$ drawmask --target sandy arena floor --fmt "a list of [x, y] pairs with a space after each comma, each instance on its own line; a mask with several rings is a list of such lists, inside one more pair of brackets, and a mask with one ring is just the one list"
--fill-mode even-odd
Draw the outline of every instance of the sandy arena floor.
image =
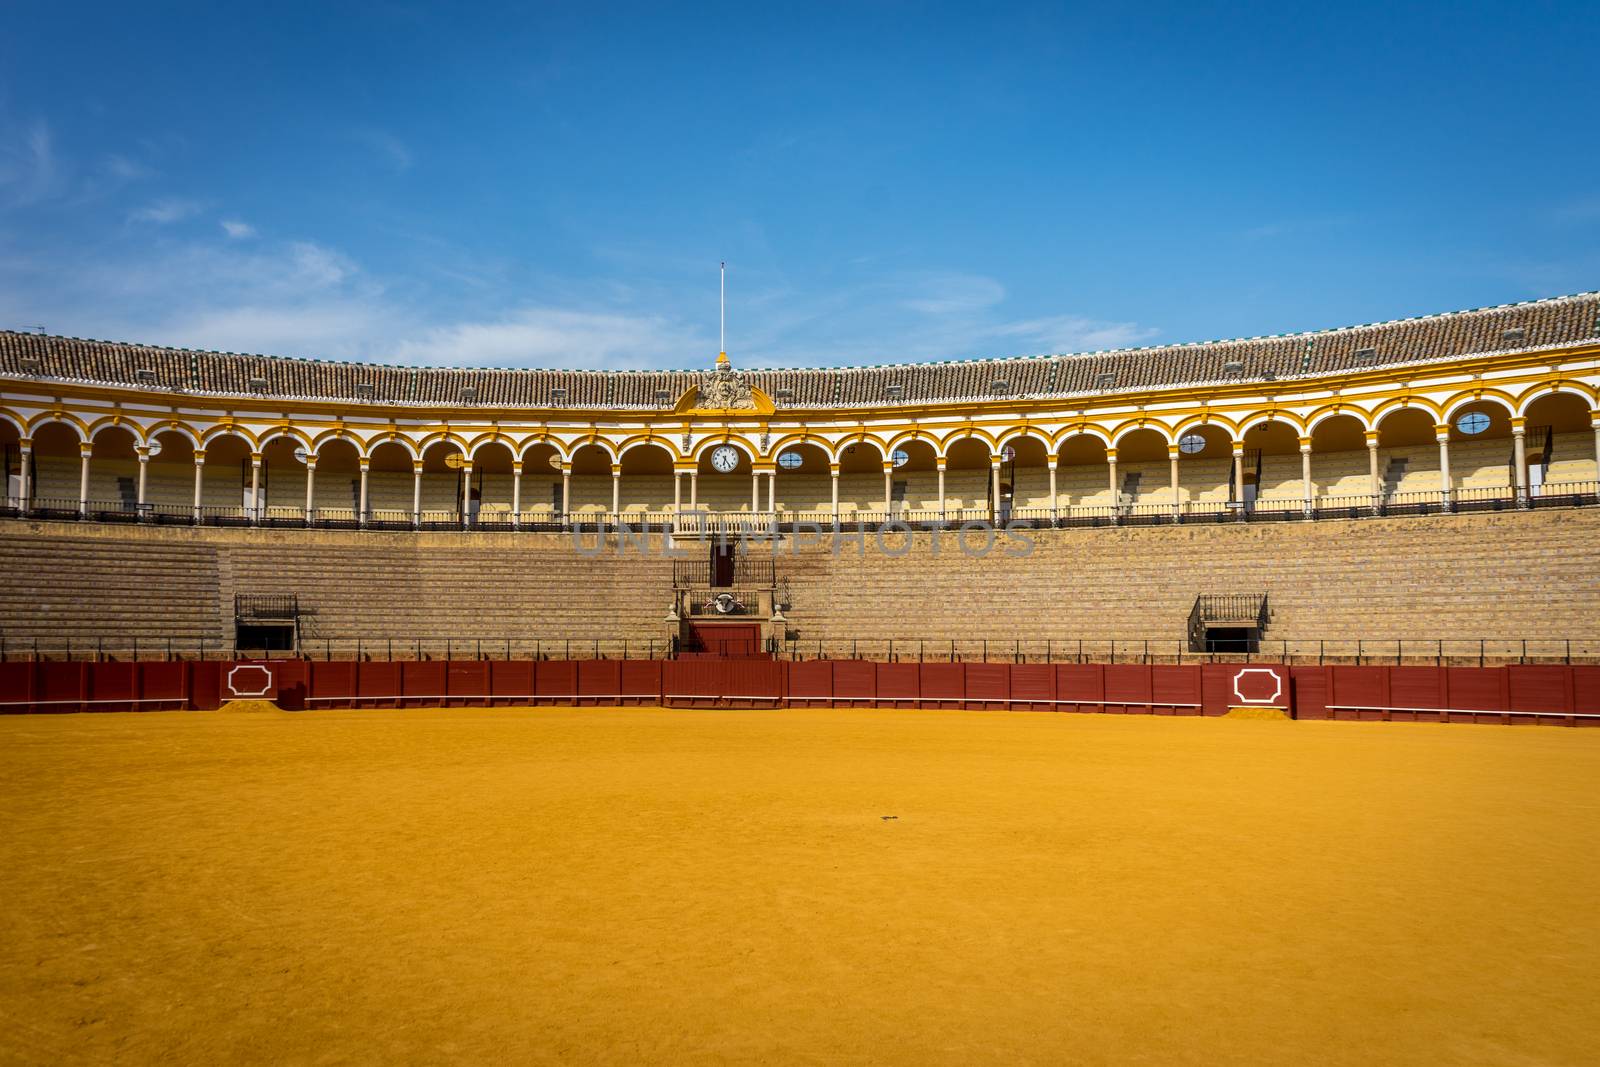
[[461, 710], [0, 718], [0, 1062], [22, 1062], [1112, 1063], [1593, 1064], [1600, 1033], [1600, 729], [1267, 722], [1037, 714], [843, 711]]

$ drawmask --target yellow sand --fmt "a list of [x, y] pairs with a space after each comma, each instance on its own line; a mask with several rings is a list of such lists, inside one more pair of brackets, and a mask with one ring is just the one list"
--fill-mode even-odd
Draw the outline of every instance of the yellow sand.
[[166, 714], [0, 718], [0, 1062], [627, 1063], [1593, 1064], [1600, 1013], [1600, 730], [1302, 722], [1280, 729], [1222, 720], [923, 711], [456, 710], [222, 715]]

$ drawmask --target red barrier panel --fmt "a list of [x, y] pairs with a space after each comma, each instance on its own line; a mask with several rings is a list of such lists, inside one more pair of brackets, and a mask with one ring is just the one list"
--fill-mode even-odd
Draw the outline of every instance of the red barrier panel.
[[1113, 664], [1103, 666], [1105, 711], [1120, 713], [1146, 713], [1152, 711], [1152, 700], [1151, 667], [1143, 665]]
[[1054, 711], [1058, 708], [1055, 702], [1055, 672], [1052, 666], [1047, 664], [1014, 664], [1010, 669], [1009, 689], [1011, 701], [1010, 707], [1014, 710]]
[[[1510, 710], [1509, 679], [1504, 668], [1450, 667], [1445, 669], [1446, 706], [1451, 709], [1472, 711], [1501, 712]], [[1460, 721], [1495, 721], [1472, 715], [1460, 716], [1452, 714], [1445, 718]], [[1503, 715], [1497, 720], [1509, 722], [1512, 717]]]
[[444, 703], [444, 698], [447, 693], [446, 676], [447, 661], [415, 661], [402, 663], [402, 684], [403, 706], [416, 707], [438, 706]]
[[446, 661], [445, 693], [449, 696], [444, 706], [457, 707], [472, 705], [479, 706], [489, 703], [490, 689], [490, 662], [482, 660]]
[[220, 707], [222, 700], [221, 687], [222, 669], [226, 664], [215, 661], [203, 661], [191, 664], [191, 689], [190, 706], [196, 710], [213, 710]]
[[581, 697], [576, 703], [583, 706], [590, 706], [614, 704], [621, 698], [621, 662], [613, 660], [584, 660], [577, 663], [577, 692]]
[[919, 684], [921, 673], [919, 664], [906, 662], [898, 663], [883, 662], [876, 665], [875, 687], [877, 701], [884, 706], [900, 708], [915, 707], [920, 690]]
[[970, 709], [993, 710], [1007, 710], [1009, 697], [1010, 664], [972, 663], [966, 665], [965, 678], [965, 706]]
[[771, 660], [756, 659], [728, 660], [729, 702], [732, 707], [779, 707], [784, 693], [782, 664]]
[[919, 682], [920, 708], [959, 708], [965, 699], [965, 663], [921, 663], [919, 667]]
[[787, 664], [788, 672], [788, 695], [792, 704], [798, 706], [827, 703], [833, 699], [833, 661], [820, 660], [798, 661]]
[[654, 705], [660, 703], [662, 687], [661, 661], [648, 660], [642, 661], [629, 660], [621, 662], [619, 702], [626, 705]]
[[147, 662], [139, 664], [138, 692], [146, 708], [164, 710], [180, 709], [189, 705], [189, 678], [188, 663], [175, 662]]
[[1294, 718], [1325, 719], [1332, 717], [1328, 707], [1328, 668], [1321, 666], [1313, 667], [1291, 667], [1291, 700]]
[[541, 661], [536, 664], [535, 684], [536, 704], [571, 704], [578, 693], [576, 661]]
[[[403, 664], [396, 662], [365, 661], [358, 664], [354, 682], [355, 696], [360, 699], [354, 705], [360, 707], [399, 707], [404, 693]], [[323, 665], [316, 665], [319, 671]]]
[[[374, 673], [380, 675], [384, 673], [383, 668], [398, 668], [398, 664], [370, 664], [351, 661], [323, 661], [311, 663], [305, 698], [306, 705], [313, 709], [331, 707], [369, 706], [366, 702], [355, 698], [365, 695], [365, 682], [359, 677], [372, 668], [378, 668]], [[373, 702], [382, 705], [388, 702]]]
[[1063, 664], [1056, 666], [1056, 687], [1058, 706], [1067, 711], [1099, 712], [1103, 709], [1104, 689], [1104, 668], [1097, 664]]
[[1380, 720], [1388, 713], [1384, 709], [1390, 708], [1387, 667], [1339, 665], [1329, 668], [1329, 693], [1328, 706], [1333, 718], [1340, 719]]
[[841, 703], [850, 703], [859, 706], [868, 705], [876, 696], [877, 663], [864, 660], [833, 660], [833, 698]]
[[125, 712], [139, 709], [136, 672], [136, 665], [131, 662], [99, 662], [91, 665], [87, 675], [89, 706], [94, 711], [112, 712]]
[[1446, 677], [1442, 668], [1431, 666], [1398, 666], [1385, 668], [1389, 673], [1388, 690], [1391, 707], [1389, 718], [1395, 721], [1438, 721], [1441, 709], [1448, 707], [1446, 700]]
[[29, 662], [0, 662], [0, 712], [21, 713], [44, 710], [34, 706], [36, 663]]
[[[1510, 665], [1505, 668], [1508, 674], [1511, 710], [1516, 711], [1566, 715], [1574, 711], [1573, 677], [1571, 668], [1559, 665]], [[1527, 720], [1527, 716], [1516, 716], [1517, 719]]]
[[535, 692], [535, 663], [531, 661], [492, 661], [490, 673], [490, 692], [493, 698], [490, 703], [505, 706], [511, 705], [532, 704]]
[[1156, 714], [1189, 715], [1200, 715], [1203, 711], [1203, 673], [1200, 665], [1153, 665], [1151, 669], [1151, 699]]
[[[1574, 688], [1574, 711], [1581, 715], [1600, 716], [1600, 666], [1583, 665], [1572, 667]], [[1577, 719], [1577, 725], [1600, 726], [1600, 719]]]
[[85, 703], [88, 695], [88, 663], [71, 663], [39, 662], [35, 684], [35, 705], [39, 711], [58, 712], [74, 712], [86, 710], [89, 706]]

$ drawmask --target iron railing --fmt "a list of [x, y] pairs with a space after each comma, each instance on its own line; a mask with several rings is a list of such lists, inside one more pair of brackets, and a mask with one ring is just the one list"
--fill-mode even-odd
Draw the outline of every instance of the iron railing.
[[[729, 585], [771, 588], [776, 584], [776, 572], [775, 561], [770, 558], [752, 558], [744, 556], [734, 556], [729, 565], [730, 576]], [[716, 569], [708, 559], [674, 559], [673, 564], [673, 588], [690, 588], [711, 587], [714, 583]]]
[[[805, 636], [767, 644], [772, 651], [786, 659], [856, 659], [897, 662], [1152, 663], [1267, 662], [1303, 665], [1336, 664], [1500, 665], [1505, 664], [1600, 664], [1600, 637], [1286, 638], [1263, 641], [1250, 653], [1193, 652], [1185, 640], [1132, 637], [976, 639], [923, 637], [870, 638]], [[0, 660], [225, 660], [262, 657], [355, 660], [510, 659], [663, 659], [673, 654], [671, 639], [604, 636], [543, 637], [357, 636], [302, 638], [297, 651], [263, 652], [230, 639], [176, 634], [168, 636], [129, 636], [24, 638], [0, 636]]]
[[33, 497], [24, 509], [15, 497], [6, 501], [0, 515], [36, 519], [226, 526], [264, 526], [328, 529], [467, 531], [579, 531], [665, 533], [691, 537], [755, 537], [809, 530], [956, 529], [965, 524], [984, 523], [1039, 529], [1119, 526], [1144, 526], [1357, 518], [1536, 508], [1594, 506], [1600, 503], [1600, 481], [1545, 483], [1520, 498], [1513, 487], [1457, 487], [1448, 492], [1427, 490], [1328, 497], [1259, 499], [1242, 504], [1219, 500], [1045, 507], [919, 509], [845, 506], [838, 515], [828, 511], [727, 512], [654, 510], [625, 512], [481, 511], [475, 516], [451, 510], [370, 509], [364, 514], [353, 508], [273, 506], [253, 509], [237, 506], [158, 504], [135, 505], [120, 501]]

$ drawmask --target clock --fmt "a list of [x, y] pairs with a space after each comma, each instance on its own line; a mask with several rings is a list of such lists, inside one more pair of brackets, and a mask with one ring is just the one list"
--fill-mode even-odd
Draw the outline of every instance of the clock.
[[722, 445], [713, 450], [710, 457], [712, 466], [717, 472], [728, 473], [734, 471], [738, 465], [739, 453], [734, 447], [727, 445]]

